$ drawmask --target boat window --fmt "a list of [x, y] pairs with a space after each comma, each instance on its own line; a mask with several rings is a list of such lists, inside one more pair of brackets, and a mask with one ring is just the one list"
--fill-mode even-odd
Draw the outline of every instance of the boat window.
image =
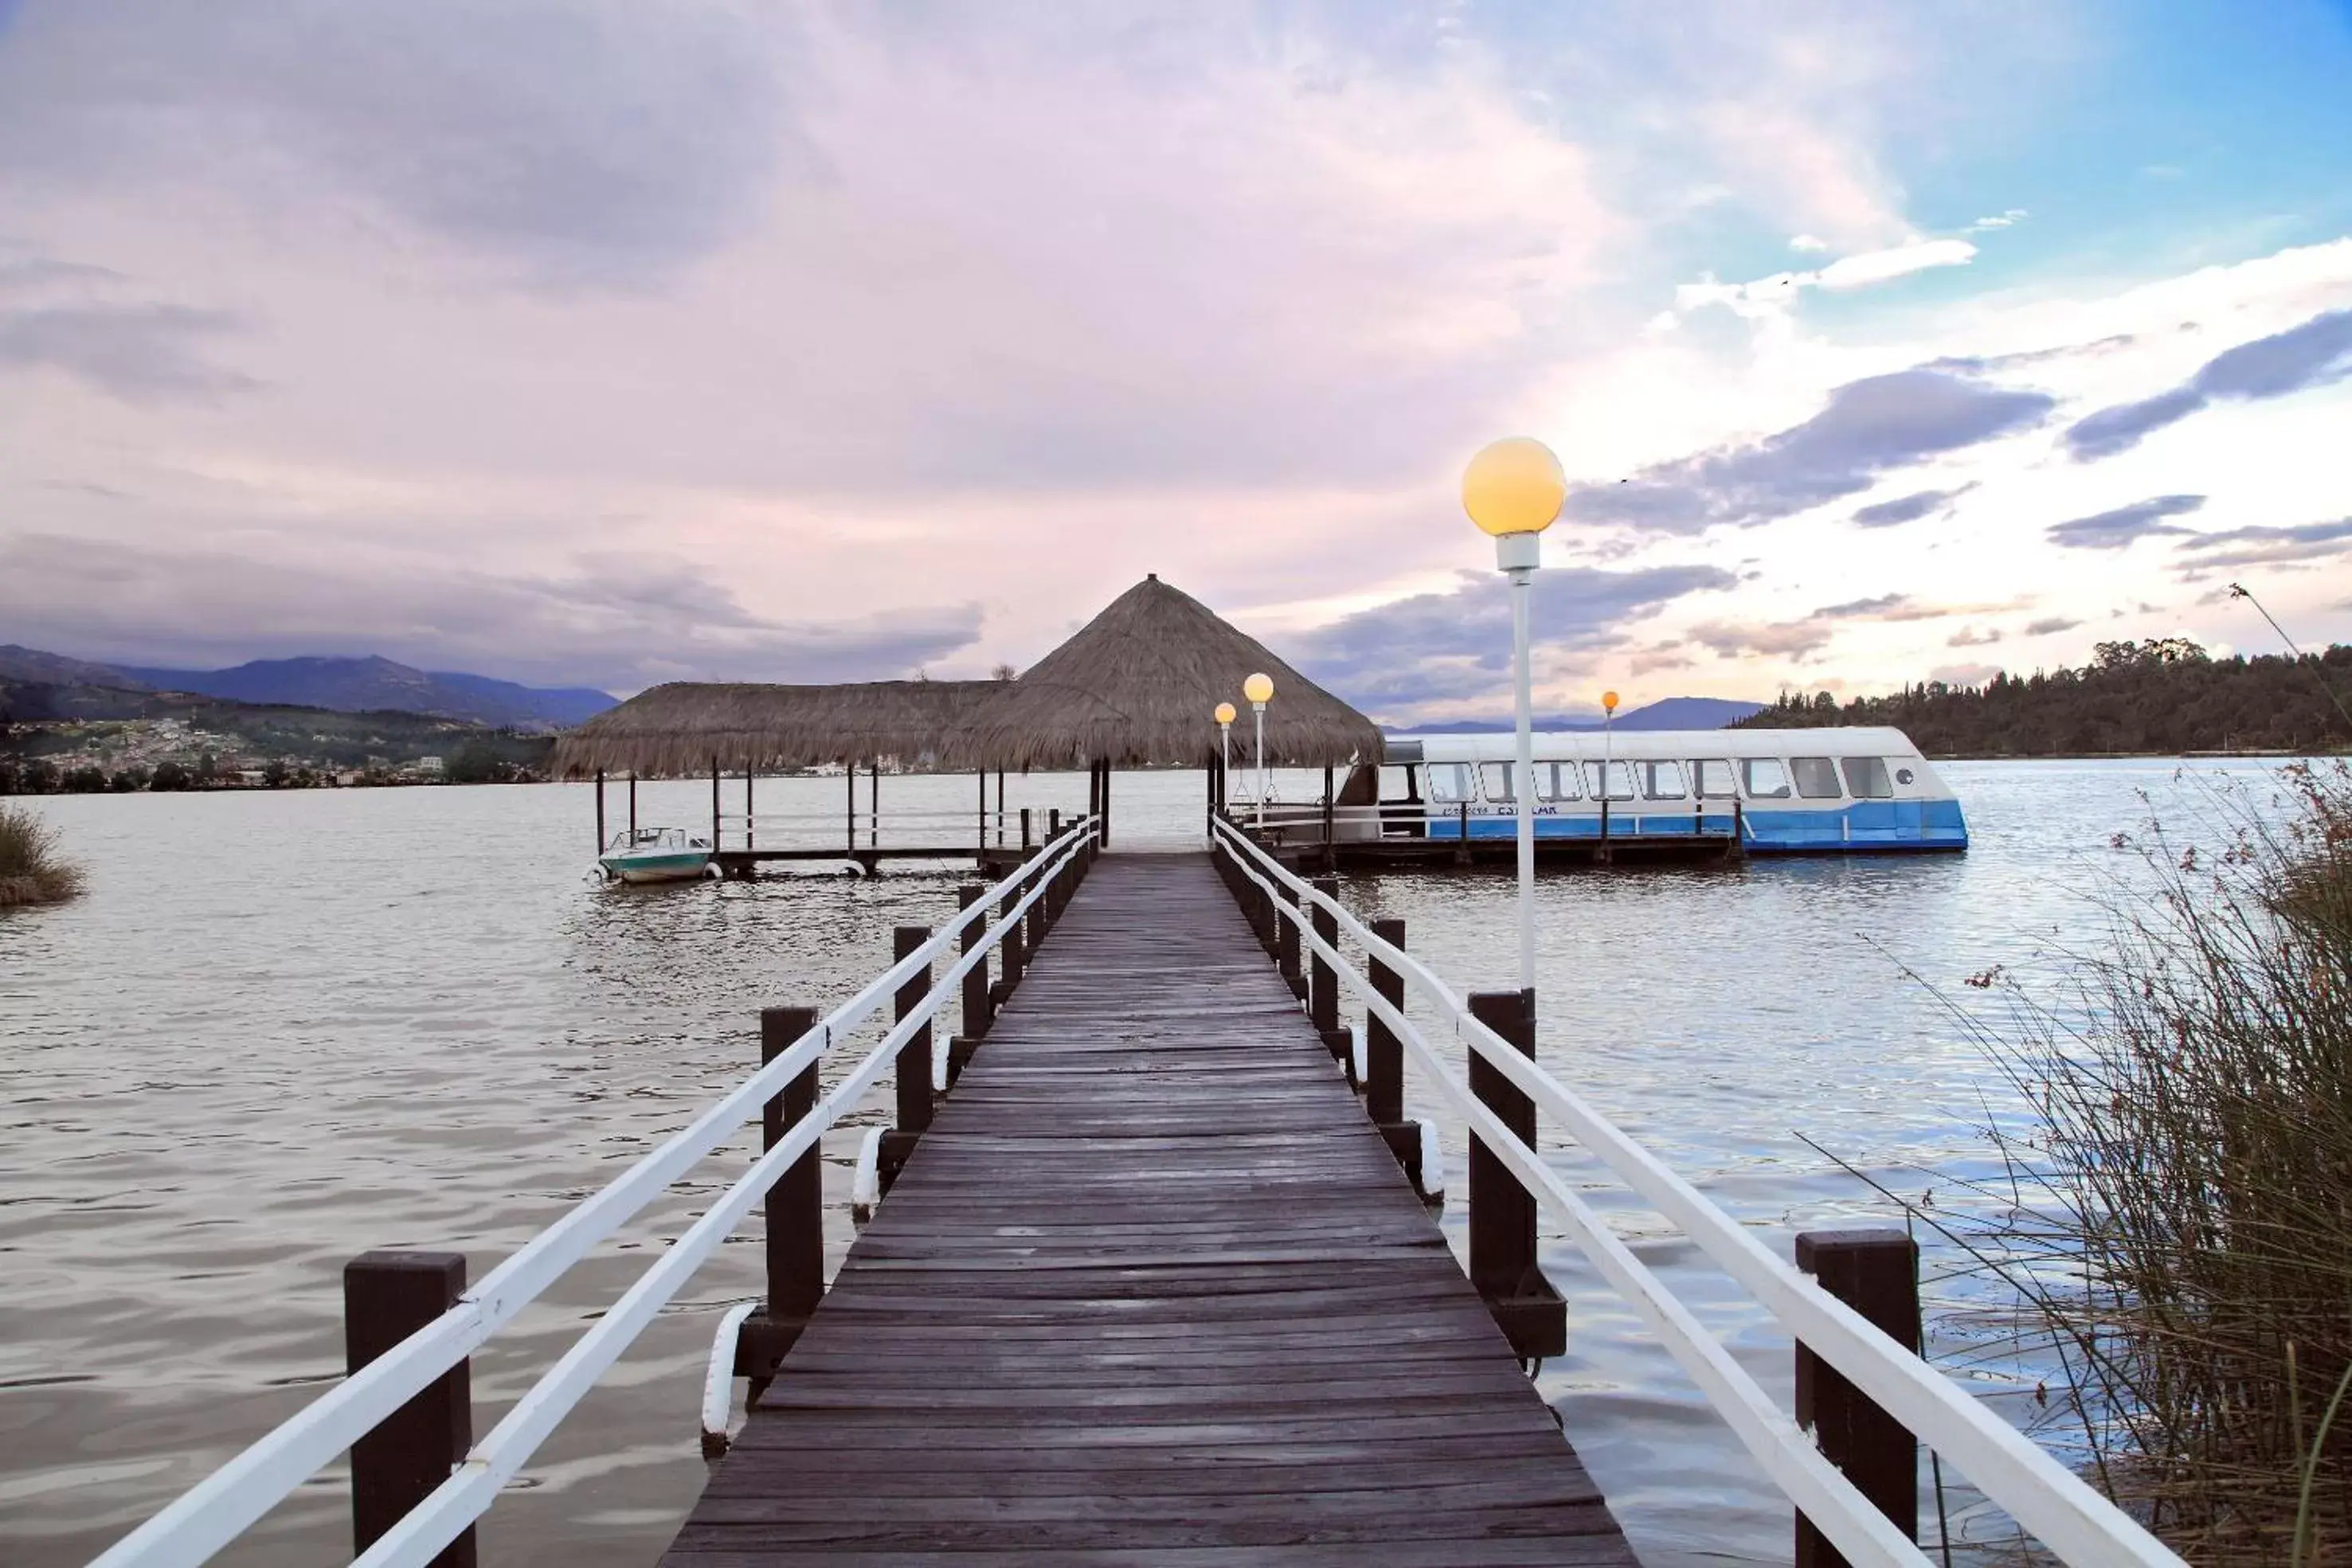
[[1431, 763], [1426, 767], [1428, 797], [1431, 801], [1451, 804], [1469, 800], [1473, 794], [1470, 768], [1467, 763]]
[[1413, 802], [1421, 799], [1414, 786], [1414, 769], [1408, 766], [1389, 765], [1381, 767], [1380, 798], [1385, 803]]
[[1635, 765], [1640, 776], [1643, 797], [1650, 800], [1681, 800], [1685, 796], [1683, 769], [1680, 762], [1670, 761], [1646, 761]]
[[1538, 765], [1538, 778], [1541, 799], [1549, 801], [1573, 800], [1581, 798], [1577, 777], [1577, 764], [1573, 762], [1556, 762]]
[[1513, 777], [1517, 770], [1516, 763], [1490, 762], [1480, 765], [1480, 779], [1483, 794], [1487, 800], [1498, 803], [1508, 803], [1517, 799]]
[[1799, 796], [1808, 799], [1837, 799], [1842, 793], [1834, 763], [1830, 758], [1800, 757], [1789, 759]]
[[[1622, 800], [1634, 799], [1635, 790], [1631, 765], [1621, 760], [1605, 763], [1591, 762], [1584, 763], [1585, 782], [1591, 798]], [[1604, 767], [1606, 770], [1606, 786], [1603, 782]]]
[[1845, 758], [1842, 764], [1847, 792], [1856, 799], [1891, 799], [1894, 791], [1885, 759], [1877, 757]]
[[1737, 795], [1737, 789], [1732, 765], [1727, 759], [1701, 759], [1693, 763], [1698, 795], [1703, 799], [1732, 799]]
[[1777, 758], [1743, 758], [1740, 767], [1745, 791], [1749, 799], [1788, 799], [1791, 793], [1786, 770]]

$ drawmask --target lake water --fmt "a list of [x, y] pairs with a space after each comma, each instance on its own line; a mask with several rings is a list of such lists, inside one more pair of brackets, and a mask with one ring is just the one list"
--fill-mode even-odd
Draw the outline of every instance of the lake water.
[[[940, 919], [967, 873], [940, 869], [625, 891], [593, 882], [587, 786], [52, 798], [34, 802], [90, 872], [88, 895], [68, 906], [0, 915], [0, 1560], [25, 1568], [83, 1562], [341, 1375], [340, 1269], [373, 1246], [460, 1248], [476, 1277], [694, 1113], [755, 1062], [761, 1005], [835, 1005], [887, 964], [892, 925]], [[2053, 939], [2095, 930], [2089, 895], [2132, 867], [2110, 835], [2202, 806], [2210, 764], [2109, 762], [1946, 764], [1976, 839], [1968, 855], [1547, 873], [1539, 885], [1543, 1061], [1783, 1252], [1795, 1230], [1891, 1217], [1892, 1208], [1805, 1138], [1903, 1188], [1991, 1168], [1977, 1128], [2000, 1079], [1937, 994], [1995, 963], [2040, 976]], [[724, 1249], [538, 1456], [482, 1526], [485, 1562], [585, 1568], [652, 1563], [698, 1493], [700, 1368], [720, 1312], [760, 1291], [756, 1237]], [[1568, 1244], [1553, 1239], [1545, 1261], [1570, 1304], [1570, 1350], [1538, 1379], [1647, 1563], [1788, 1560], [1789, 1511], [1672, 1364]], [[744, 1164], [745, 1139], [594, 1254], [474, 1363], [479, 1433]], [[1360, 912], [1405, 917], [1412, 946], [1465, 990], [1516, 983], [1508, 872], [1352, 877], [1346, 896]], [[1790, 1347], [1764, 1312], [1571, 1152], [1554, 1157], [1748, 1367], [1785, 1396]], [[330, 1469], [220, 1561], [310, 1564], [348, 1550], [347, 1493]], [[1122, 774], [1116, 817], [1122, 849], [1198, 842], [1201, 778]], [[939, 811], [940, 834], [970, 832], [971, 779], [884, 779], [882, 810]], [[1972, 1356], [1983, 1338], [1980, 1290], [1931, 1285], [1931, 1355]], [[762, 780], [761, 813], [805, 813], [811, 840], [838, 831], [841, 780]], [[827, 1138], [829, 1247], [835, 1263], [853, 1236], [845, 1204], [856, 1128]], [[641, 821], [708, 823], [708, 784], [641, 786]], [[2028, 1360], [1986, 1368], [1975, 1386], [2023, 1422], [2042, 1370]], [[1013, 779], [1012, 806], [1081, 808], [1082, 776]], [[1447, 1233], [1462, 1247], [1460, 1127], [1446, 1127]], [[1408, 1086], [1409, 1113], [1432, 1114], [1433, 1095]], [[859, 1120], [887, 1120], [887, 1085]]]

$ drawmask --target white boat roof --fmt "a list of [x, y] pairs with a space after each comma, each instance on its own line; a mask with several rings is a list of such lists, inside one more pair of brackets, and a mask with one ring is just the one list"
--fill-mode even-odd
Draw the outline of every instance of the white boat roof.
[[[1920, 755], [1915, 744], [1898, 729], [1885, 727], [1825, 727], [1785, 729], [1626, 730], [1607, 737], [1601, 731], [1538, 731], [1534, 738], [1539, 755], [1600, 758], [1605, 753], [1622, 758], [1748, 758], [1803, 756], [1874, 756], [1916, 758]], [[1417, 743], [1423, 761], [1465, 761], [1507, 759], [1515, 754], [1516, 740], [1510, 731], [1476, 734], [1389, 737], [1391, 763], [1415, 760], [1399, 752]]]

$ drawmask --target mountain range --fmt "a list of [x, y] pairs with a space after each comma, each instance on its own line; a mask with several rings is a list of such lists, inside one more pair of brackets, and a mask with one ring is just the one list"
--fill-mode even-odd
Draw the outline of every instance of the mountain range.
[[[1706, 697], [1683, 696], [1663, 699], [1617, 715], [1612, 727], [1622, 731], [1700, 730], [1719, 728], [1759, 712], [1766, 705], [1758, 702]], [[1507, 717], [1478, 718], [1391, 727], [1391, 733], [1423, 736], [1509, 732], [1515, 728], [1514, 720]], [[1531, 723], [1538, 732], [1598, 731], [1605, 727], [1601, 722], [1560, 715], [1535, 715]]]
[[13, 645], [0, 645], [0, 679], [46, 685], [119, 687], [126, 690], [183, 692], [249, 704], [295, 706], [344, 712], [398, 711], [524, 731], [541, 731], [572, 726], [617, 705], [612, 695], [592, 688], [539, 688], [465, 673], [421, 671], [382, 657], [309, 657], [254, 661], [227, 669], [200, 670], [97, 664]]

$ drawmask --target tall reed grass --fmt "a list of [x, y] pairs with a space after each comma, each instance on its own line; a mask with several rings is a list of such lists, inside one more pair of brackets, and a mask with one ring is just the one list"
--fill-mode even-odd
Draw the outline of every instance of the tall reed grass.
[[2063, 1400], [2101, 1482], [2197, 1563], [2308, 1565], [2352, 1561], [2352, 768], [2289, 768], [2267, 808], [2242, 785], [2219, 790], [2194, 831], [2156, 822], [2131, 847], [2154, 874], [2105, 898], [2112, 926], [2100, 951], [2074, 955], [2077, 993], [2060, 1008], [2027, 1000], [1982, 1035], [2032, 1110], [2027, 1125], [1994, 1128], [2010, 1175], [1972, 1219], [1944, 1205], [1910, 1210], [2018, 1289], [2045, 1329], [2072, 1385]]
[[56, 903], [74, 897], [83, 889], [84, 876], [81, 868], [64, 860], [58, 852], [55, 831], [27, 809], [0, 802], [0, 907]]

